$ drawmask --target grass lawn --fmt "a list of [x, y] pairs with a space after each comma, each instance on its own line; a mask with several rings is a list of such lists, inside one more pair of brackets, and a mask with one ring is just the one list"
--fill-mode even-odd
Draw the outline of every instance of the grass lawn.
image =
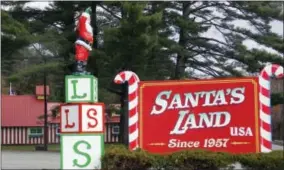
[[[37, 145], [8, 145], [4, 146], [6, 145], [3, 146], [2, 144], [1, 149], [4, 150], [8, 150], [23, 151], [35, 151], [35, 146]], [[60, 144], [51, 144], [49, 145], [48, 146], [48, 151], [60, 151]]]

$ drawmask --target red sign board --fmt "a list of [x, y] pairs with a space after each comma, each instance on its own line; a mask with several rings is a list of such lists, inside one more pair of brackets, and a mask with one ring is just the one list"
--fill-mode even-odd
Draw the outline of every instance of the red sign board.
[[238, 78], [234, 79], [218, 79], [200, 80], [140, 82], [139, 87], [139, 138], [140, 148], [152, 153], [156, 153], [165, 154], [183, 150], [196, 149], [202, 149], [214, 151], [220, 151], [236, 153], [242, 153], [259, 152], [260, 148], [259, 137], [258, 82], [258, 78]]

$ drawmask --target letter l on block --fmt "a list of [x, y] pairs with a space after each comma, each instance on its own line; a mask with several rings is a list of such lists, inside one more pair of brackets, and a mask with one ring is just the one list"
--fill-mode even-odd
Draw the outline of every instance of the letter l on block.
[[80, 121], [79, 123], [79, 104], [74, 104], [72, 105], [61, 105], [60, 108], [60, 120], [61, 132], [59, 133], [71, 133], [69, 132], [75, 133], [79, 133], [80, 129], [79, 128]]
[[71, 82], [73, 86], [72, 85], [73, 91], [73, 95], [70, 97], [73, 99], [77, 99], [75, 98], [81, 99], [86, 97], [87, 95], [87, 93], [83, 93], [80, 97], [77, 93], [77, 92], [76, 88], [77, 89], [76, 85], [78, 82], [78, 80], [71, 80]]
[[98, 98], [98, 92], [97, 88], [98, 88], [97, 78], [91, 75], [80, 75], [76, 76], [72, 75], [69, 75], [65, 77], [65, 90], [66, 88], [65, 95], [65, 101], [68, 103], [75, 103], [88, 102], [93, 103], [97, 102]]

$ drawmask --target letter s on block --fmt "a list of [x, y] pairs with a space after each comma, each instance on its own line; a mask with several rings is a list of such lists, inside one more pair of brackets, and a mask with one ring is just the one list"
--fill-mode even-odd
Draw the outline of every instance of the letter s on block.
[[[159, 114], [163, 113], [166, 109], [168, 104], [167, 100], [161, 98], [164, 96], [166, 96], [166, 99], [169, 99], [171, 92], [172, 91], [163, 91], [159, 93], [156, 98], [155, 103], [153, 106], [152, 110], [150, 114], [151, 115], [155, 114]], [[160, 110], [157, 109], [157, 105], [162, 107], [161, 108]]]
[[[87, 117], [92, 120], [94, 121], [93, 124], [89, 122], [88, 123], [88, 128], [94, 128], [98, 125], [98, 121], [96, 117], [97, 115], [97, 110], [93, 108], [92, 108], [88, 110], [87, 113]], [[92, 115], [90, 114], [93, 113]]]

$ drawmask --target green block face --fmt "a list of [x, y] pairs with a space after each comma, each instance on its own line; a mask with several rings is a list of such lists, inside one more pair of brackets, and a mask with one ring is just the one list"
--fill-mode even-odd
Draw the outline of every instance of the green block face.
[[101, 158], [104, 153], [104, 135], [102, 134], [62, 134], [61, 137], [61, 169], [101, 169]]
[[69, 75], [65, 77], [65, 102], [68, 103], [72, 103], [89, 102], [91, 103], [98, 102], [98, 87], [97, 78], [91, 75], [80, 75], [76, 76], [72, 75]]

